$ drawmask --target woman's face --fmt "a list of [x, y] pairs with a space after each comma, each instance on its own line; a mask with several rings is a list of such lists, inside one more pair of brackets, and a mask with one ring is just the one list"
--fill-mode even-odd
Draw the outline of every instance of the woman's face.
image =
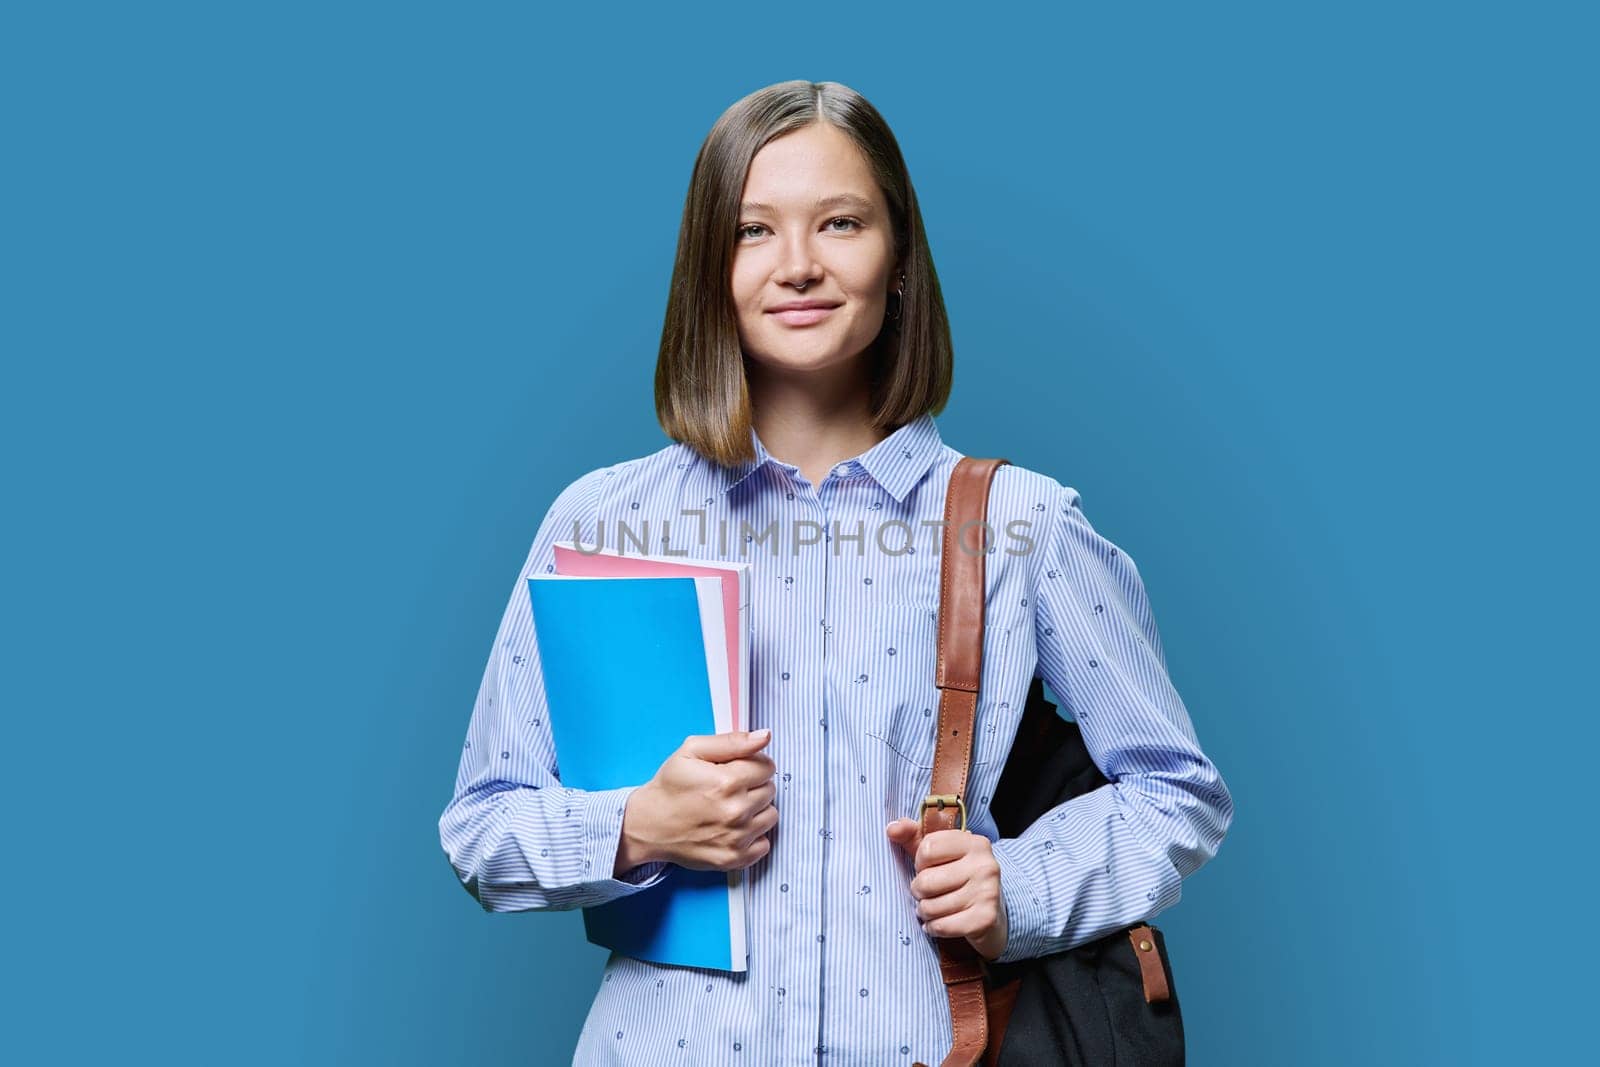
[[[732, 294], [737, 313], [740, 342], [746, 356], [769, 370], [799, 372], [836, 368], [858, 357], [875, 340], [883, 325], [889, 291], [900, 285], [893, 261], [893, 240], [887, 204], [860, 152], [847, 135], [828, 123], [817, 123], [773, 139], [754, 156], [744, 187], [732, 268]], [[809, 310], [782, 310], [784, 306], [802, 302], [823, 305]]]

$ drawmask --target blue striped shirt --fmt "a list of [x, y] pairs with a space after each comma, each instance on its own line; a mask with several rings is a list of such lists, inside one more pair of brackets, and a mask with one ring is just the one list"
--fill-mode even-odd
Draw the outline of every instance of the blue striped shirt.
[[[658, 862], [612, 877], [627, 789], [586, 792], [563, 787], [549, 726], [524, 577], [551, 571], [556, 540], [638, 553], [633, 537], [682, 555], [752, 562], [751, 729], [770, 727], [779, 817], [769, 854], [747, 870], [751, 947], [748, 973], [658, 965], [614, 954], [608, 960], [576, 1049], [575, 1064], [867, 1064], [940, 1062], [952, 1043], [935, 942], [920, 929], [909, 890], [912, 865], [884, 835], [889, 820], [917, 816], [930, 781], [938, 709], [934, 667], [942, 518], [949, 477], [961, 453], [943, 444], [932, 415], [923, 415], [810, 485], [796, 466], [772, 457], [754, 433], [755, 461], [724, 469], [681, 443], [580, 476], [558, 495], [540, 527], [505, 608], [469, 723], [453, 797], [439, 821], [442, 846], [463, 884], [487, 911], [565, 909], [598, 903], [654, 885], [665, 869]], [[969, 791], [969, 829], [993, 840], [1010, 924], [1004, 961], [1054, 952], [1154, 916], [1180, 899], [1180, 882], [1214, 854], [1232, 818], [1231, 798], [1216, 768], [1200, 749], [1185, 706], [1169, 679], [1156, 623], [1134, 560], [1091, 527], [1073, 487], [1013, 464], [997, 470], [990, 493], [985, 646]], [[1055, 808], [1016, 839], [1001, 839], [987, 808], [1036, 674], [1080, 725], [1088, 750], [1111, 783]]]

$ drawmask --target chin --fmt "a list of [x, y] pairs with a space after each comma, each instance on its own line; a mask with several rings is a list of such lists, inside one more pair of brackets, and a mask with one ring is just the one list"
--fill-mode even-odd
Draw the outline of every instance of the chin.
[[791, 373], [802, 373], [818, 371], [841, 362], [836, 353], [829, 352], [815, 355], [786, 353], [773, 353], [757, 357], [753, 361], [770, 370]]
[[853, 353], [870, 346], [871, 340], [859, 346], [840, 345], [836, 339], [819, 337], [813, 342], [789, 336], [771, 340], [763, 346], [758, 361], [770, 366], [788, 369], [817, 369], [847, 361]]

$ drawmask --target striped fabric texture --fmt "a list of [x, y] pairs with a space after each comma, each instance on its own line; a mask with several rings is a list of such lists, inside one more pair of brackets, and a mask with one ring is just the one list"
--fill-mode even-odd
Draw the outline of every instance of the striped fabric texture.
[[[752, 728], [770, 728], [779, 814], [769, 854], [747, 870], [751, 932], [750, 970], [743, 973], [657, 965], [613, 954], [606, 965], [574, 1055], [575, 1064], [891, 1064], [941, 1060], [952, 1042], [935, 941], [921, 929], [909, 891], [912, 864], [884, 835], [891, 819], [917, 816], [931, 776], [938, 705], [934, 668], [942, 517], [949, 477], [961, 454], [943, 443], [932, 415], [922, 415], [811, 486], [796, 466], [774, 459], [754, 433], [755, 461], [722, 468], [681, 444], [579, 476], [553, 501], [511, 590], [468, 724], [453, 795], [438, 822], [442, 847], [464, 886], [489, 912], [577, 908], [637, 892], [662, 878], [661, 863], [612, 876], [627, 789], [587, 792], [563, 787], [550, 731], [525, 577], [552, 571], [552, 543], [568, 539], [617, 551], [752, 563]], [[969, 829], [993, 841], [1010, 925], [1003, 961], [1056, 952], [1156, 915], [1179, 900], [1181, 881], [1215, 853], [1233, 816], [1228, 787], [1204, 752], [1169, 674], [1152, 610], [1134, 560], [1091, 527], [1073, 487], [1013, 464], [997, 470], [990, 491], [984, 662], [969, 789]], [[1057, 807], [1016, 838], [1000, 840], [988, 808], [1034, 676], [1041, 677], [1075, 720], [1109, 784]], [[640, 714], [649, 714], [649, 679], [639, 679]]]

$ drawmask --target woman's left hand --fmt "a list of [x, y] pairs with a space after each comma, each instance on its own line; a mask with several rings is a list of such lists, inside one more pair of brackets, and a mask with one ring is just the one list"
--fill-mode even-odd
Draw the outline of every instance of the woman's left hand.
[[1000, 883], [1000, 869], [987, 837], [965, 830], [939, 830], [922, 838], [920, 823], [904, 818], [889, 823], [885, 830], [890, 840], [913, 858], [915, 872], [910, 887], [924, 931], [936, 937], [964, 937], [985, 959], [994, 960], [1004, 951], [1008, 935], [1008, 918]]

